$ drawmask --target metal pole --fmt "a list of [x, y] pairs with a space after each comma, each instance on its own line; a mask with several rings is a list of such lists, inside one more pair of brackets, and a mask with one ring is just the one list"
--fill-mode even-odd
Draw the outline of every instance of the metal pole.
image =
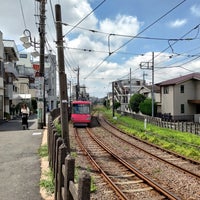
[[69, 132], [68, 113], [68, 104], [67, 85], [67, 78], [65, 73], [65, 69], [63, 45], [63, 40], [62, 25], [61, 20], [62, 22], [61, 15], [61, 8], [59, 4], [56, 4], [55, 7], [56, 21], [57, 41], [57, 47], [58, 59], [59, 75], [59, 79], [60, 99], [60, 103], [61, 123], [61, 132], [64, 144], [66, 147], [68, 153], [70, 153], [70, 149]]
[[40, 42], [40, 79], [40, 86], [39, 90], [41, 90], [42, 97], [43, 98], [39, 97], [38, 101], [38, 128], [41, 129], [44, 127], [42, 126], [46, 126], [46, 119], [45, 102], [45, 86], [44, 77], [45, 69], [44, 65], [45, 51], [45, 14], [45, 8], [46, 0], [40, 0], [40, 24], [39, 30]]
[[131, 76], [132, 76], [131, 73], [131, 67], [130, 69], [130, 97], [131, 99], [132, 88], [131, 87], [132, 83]]
[[113, 103], [112, 108], [113, 114], [112, 112], [114, 118], [115, 116], [114, 103], [115, 102], [114, 99], [114, 82], [112, 82], [112, 105]]
[[154, 52], [152, 52], [152, 117], [154, 117]]

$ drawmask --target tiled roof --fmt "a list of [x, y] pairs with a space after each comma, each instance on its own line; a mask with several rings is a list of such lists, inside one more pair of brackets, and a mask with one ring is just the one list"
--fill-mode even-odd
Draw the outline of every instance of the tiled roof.
[[162, 86], [167, 85], [173, 85], [177, 84], [193, 79], [200, 80], [200, 73], [192, 73], [190, 74], [189, 74], [175, 78], [161, 82], [156, 85], [158, 85]]

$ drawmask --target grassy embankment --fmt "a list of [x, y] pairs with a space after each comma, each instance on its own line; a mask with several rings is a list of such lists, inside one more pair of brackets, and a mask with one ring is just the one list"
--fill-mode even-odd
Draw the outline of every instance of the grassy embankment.
[[177, 131], [170, 129], [165, 128], [161, 128], [151, 124], [147, 124], [145, 130], [144, 122], [136, 120], [130, 117], [120, 115], [115, 113], [115, 115], [117, 119], [113, 119], [112, 115], [112, 111], [102, 108], [98, 111], [101, 111], [108, 120], [120, 129], [125, 132], [131, 134], [140, 138], [143, 139], [160, 146], [164, 148], [178, 153], [179, 154], [183, 155], [192, 159], [200, 161], [200, 135], [195, 135], [195, 134]]

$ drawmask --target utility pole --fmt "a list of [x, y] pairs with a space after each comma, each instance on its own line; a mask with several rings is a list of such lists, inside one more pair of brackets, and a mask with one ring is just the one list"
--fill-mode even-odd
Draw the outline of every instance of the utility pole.
[[79, 71], [80, 69], [78, 65], [77, 72], [77, 81], [76, 94], [76, 100], [80, 99], [79, 98], [80, 92], [80, 88], [79, 75], [80, 72]]
[[154, 117], [154, 52], [152, 52], [152, 61], [150, 62], [142, 62], [140, 63], [140, 67], [141, 69], [145, 69], [152, 70], [152, 87], [151, 91], [152, 105], [152, 117]]
[[151, 93], [152, 91], [151, 97], [152, 95], [152, 117], [154, 117], [154, 52], [152, 52], [152, 90]]
[[131, 99], [132, 87], [131, 89], [132, 82], [131, 78], [132, 80], [131, 69], [130, 67], [130, 97]]
[[112, 82], [112, 102], [113, 106], [112, 104], [112, 109], [113, 119], [115, 117], [115, 113], [114, 104], [115, 103], [114, 96], [114, 86], [115, 82]]
[[40, 86], [39, 90], [41, 90], [40, 93], [41, 94], [38, 99], [38, 128], [41, 129], [44, 127], [42, 126], [46, 126], [46, 116], [45, 93], [45, 83], [44, 79], [45, 69], [44, 63], [45, 53], [45, 18], [46, 20], [45, 12], [45, 8], [46, 0], [35, 0], [40, 2], [40, 22], [39, 27], [40, 45], [40, 68], [39, 72], [40, 76], [39, 81]]
[[68, 113], [69, 113], [68, 108], [68, 104], [67, 85], [67, 78], [65, 73], [64, 58], [64, 53], [63, 48], [64, 50], [63, 43], [63, 38], [62, 27], [61, 8], [59, 4], [56, 4], [55, 6], [56, 22], [57, 42], [58, 63], [59, 76], [59, 80], [60, 98], [60, 103], [61, 123], [61, 132], [64, 144], [66, 148], [68, 154], [70, 153], [70, 149], [69, 132]]

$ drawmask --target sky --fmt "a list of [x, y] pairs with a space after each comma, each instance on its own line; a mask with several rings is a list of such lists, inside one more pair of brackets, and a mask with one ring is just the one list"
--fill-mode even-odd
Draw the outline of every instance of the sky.
[[[65, 65], [65, 70], [68, 81], [75, 85], [77, 82], [77, 69], [80, 68], [80, 84], [86, 86], [86, 89], [90, 96], [105, 97], [112, 88], [111, 86], [113, 81], [121, 80], [130, 78], [130, 71], [132, 78], [142, 79], [144, 78], [147, 84], [152, 84], [152, 63], [154, 63], [154, 75], [153, 79], [155, 84], [166, 80], [187, 74], [196, 72], [200, 72], [200, 0], [161, 0], [78, 0], [47, 0], [46, 7], [46, 54], [51, 50], [55, 54], [57, 54], [56, 43], [55, 14], [55, 5], [60, 3], [62, 16], [64, 45]], [[31, 51], [31, 49], [23, 50], [22, 43], [19, 39], [26, 28], [31, 32], [31, 37], [39, 41], [38, 25], [39, 21], [39, 2], [32, 0], [0, 0], [0, 30], [3, 34], [3, 39], [13, 39], [18, 47], [19, 52]]]

